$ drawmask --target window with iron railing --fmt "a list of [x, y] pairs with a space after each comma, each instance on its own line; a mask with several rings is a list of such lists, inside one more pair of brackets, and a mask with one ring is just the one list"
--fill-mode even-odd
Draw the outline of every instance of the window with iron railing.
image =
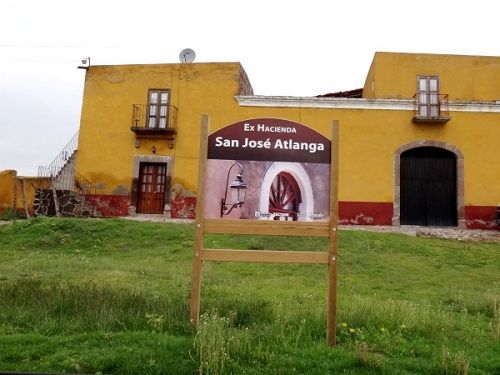
[[176, 132], [176, 126], [177, 108], [169, 104], [170, 92], [168, 89], [150, 89], [148, 96], [148, 104], [132, 104], [132, 123], [131, 130], [135, 132], [137, 137], [172, 138]]
[[415, 109], [414, 122], [446, 122], [450, 119], [448, 107], [448, 95], [444, 94], [440, 94], [439, 83], [439, 76], [417, 76], [417, 92], [414, 97], [415, 99]]
[[147, 127], [152, 128], [162, 128], [162, 129], [167, 127], [168, 114], [169, 94], [169, 90], [149, 90], [149, 102]]

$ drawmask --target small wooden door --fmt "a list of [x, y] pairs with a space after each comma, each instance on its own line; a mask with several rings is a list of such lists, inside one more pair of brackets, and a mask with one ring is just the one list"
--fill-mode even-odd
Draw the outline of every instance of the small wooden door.
[[289, 220], [298, 221], [299, 207], [301, 201], [301, 195], [299, 187], [296, 181], [292, 175], [286, 172], [280, 172], [275, 178], [270, 188], [269, 203], [269, 213], [274, 214], [274, 220]]
[[165, 198], [166, 175], [167, 167], [166, 163], [140, 163], [139, 184], [139, 194], [137, 212], [140, 213], [151, 213], [162, 214], [164, 210]]

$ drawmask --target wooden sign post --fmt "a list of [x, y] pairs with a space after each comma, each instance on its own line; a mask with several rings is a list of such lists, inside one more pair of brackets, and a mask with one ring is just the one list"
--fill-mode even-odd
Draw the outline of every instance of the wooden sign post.
[[[336, 288], [338, 255], [337, 250], [338, 197], [338, 121], [333, 121], [330, 152], [330, 162], [329, 217], [327, 221], [279, 221], [257, 220], [210, 218], [205, 217], [205, 184], [207, 160], [209, 125], [209, 115], [203, 114], [201, 122], [200, 153], [199, 162], [197, 205], [196, 227], [195, 232], [190, 318], [191, 324], [197, 326], [199, 320], [201, 295], [201, 274], [203, 262], [207, 261], [226, 262], [286, 263], [296, 263], [328, 264], [327, 326], [327, 341], [329, 346], [334, 346], [336, 341]], [[259, 235], [325, 237], [329, 239], [327, 252], [307, 251], [272, 251], [254, 250], [212, 249], [204, 248], [204, 234], [250, 234]]]

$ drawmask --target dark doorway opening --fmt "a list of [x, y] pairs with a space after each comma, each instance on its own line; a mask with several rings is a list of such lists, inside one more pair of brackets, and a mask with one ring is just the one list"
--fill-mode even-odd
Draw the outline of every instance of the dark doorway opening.
[[402, 225], [439, 226], [457, 226], [457, 166], [456, 155], [450, 151], [435, 147], [420, 147], [405, 151], [401, 154], [400, 167], [400, 217]]

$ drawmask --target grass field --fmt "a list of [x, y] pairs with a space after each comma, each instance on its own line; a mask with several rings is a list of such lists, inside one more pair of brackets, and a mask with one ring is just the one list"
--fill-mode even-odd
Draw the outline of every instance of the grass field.
[[[357, 231], [341, 231], [339, 239], [337, 346], [333, 349], [326, 346], [326, 267], [322, 265], [298, 265], [207, 263], [203, 267], [202, 318], [197, 332], [188, 325], [194, 226], [188, 225], [143, 223], [120, 220], [88, 220], [43, 218], [0, 226], [0, 371], [25, 371], [109, 374], [323, 374], [500, 374], [500, 243], [461, 242]], [[211, 236], [207, 247], [261, 249], [324, 250], [327, 244], [320, 239], [294, 238]]]

